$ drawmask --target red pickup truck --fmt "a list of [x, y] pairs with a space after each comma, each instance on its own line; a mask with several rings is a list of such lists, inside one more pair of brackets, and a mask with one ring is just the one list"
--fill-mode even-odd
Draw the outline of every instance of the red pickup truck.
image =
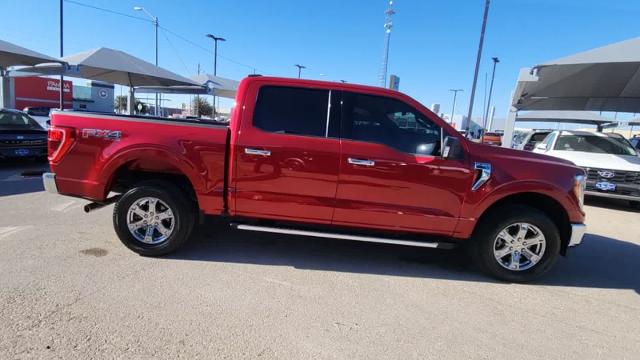
[[173, 252], [187, 241], [195, 224], [205, 215], [221, 216], [237, 229], [437, 248], [448, 248], [467, 243], [473, 261], [488, 274], [507, 281], [529, 281], [545, 273], [568, 248], [580, 243], [585, 232], [583, 205], [584, 171], [568, 162], [537, 154], [479, 144], [469, 141], [420, 103], [399, 92], [361, 85], [255, 76], [241, 81], [229, 126], [194, 120], [180, 120], [120, 115], [103, 115], [75, 112], [54, 112], [48, 141], [51, 172], [42, 176], [47, 191], [91, 200], [84, 210], [88, 211], [114, 202], [113, 223], [117, 234], [126, 247], [144, 256], [157, 256]]

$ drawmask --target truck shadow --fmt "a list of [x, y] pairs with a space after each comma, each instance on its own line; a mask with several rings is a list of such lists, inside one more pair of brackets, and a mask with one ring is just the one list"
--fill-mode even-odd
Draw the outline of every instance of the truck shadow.
[[[188, 246], [167, 258], [179, 260], [208, 261], [264, 265], [289, 266], [299, 269], [430, 278], [463, 281], [497, 282], [475, 270], [465, 252], [461, 249], [447, 251], [391, 245], [252, 232], [235, 230], [219, 226], [208, 226], [199, 230]], [[534, 285], [566, 286], [596, 288], [630, 289], [640, 293], [640, 246], [632, 243], [592, 234], [588, 234], [580, 247], [570, 252], [568, 257], [561, 257], [552, 270]]]
[[49, 171], [49, 166], [46, 161], [27, 159], [17, 159], [15, 160], [0, 160], [0, 197], [5, 196], [22, 194], [36, 192], [44, 190], [41, 175], [44, 172]]

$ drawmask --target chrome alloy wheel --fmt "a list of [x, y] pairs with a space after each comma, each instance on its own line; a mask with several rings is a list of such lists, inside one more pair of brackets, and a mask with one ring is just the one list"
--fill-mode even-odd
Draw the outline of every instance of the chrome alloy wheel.
[[173, 232], [175, 225], [175, 218], [172, 210], [167, 204], [158, 198], [150, 197], [143, 197], [136, 201], [129, 207], [127, 215], [127, 225], [130, 232], [138, 241], [147, 244], [156, 245], [165, 241]]
[[515, 223], [508, 226], [498, 233], [494, 241], [493, 248], [494, 257], [501, 266], [512, 271], [523, 271], [531, 268], [537, 264], [542, 258], [544, 254], [546, 246], [546, 241], [544, 235], [540, 229], [534, 225], [527, 223]]

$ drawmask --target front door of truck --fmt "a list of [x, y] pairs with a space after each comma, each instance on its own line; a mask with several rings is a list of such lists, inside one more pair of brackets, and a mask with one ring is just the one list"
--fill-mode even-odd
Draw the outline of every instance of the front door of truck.
[[461, 206], [472, 175], [463, 161], [445, 159], [440, 156], [441, 142], [441, 128], [433, 121], [402, 101], [385, 97], [343, 92], [340, 170], [333, 223], [339, 225], [358, 226], [390, 230], [427, 232], [441, 234], [450, 234], [456, 226]]
[[[247, 99], [256, 99], [246, 101], [240, 132], [234, 151], [235, 165], [232, 184], [235, 196], [235, 214], [240, 216], [330, 224], [332, 217], [338, 176], [340, 143], [337, 137], [339, 124], [339, 106], [332, 107], [332, 92], [328, 89], [302, 88], [256, 84], [253, 89], [248, 90]], [[333, 107], [336, 116], [331, 116]]]

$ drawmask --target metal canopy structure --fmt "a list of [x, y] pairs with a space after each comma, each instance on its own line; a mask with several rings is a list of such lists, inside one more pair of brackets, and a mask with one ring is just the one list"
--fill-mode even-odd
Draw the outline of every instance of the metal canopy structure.
[[229, 98], [234, 99], [236, 95], [239, 84], [238, 81], [225, 78], [209, 74], [202, 74], [191, 77], [191, 79], [200, 85], [210, 89], [210, 94], [215, 96]]
[[517, 114], [515, 121], [520, 122], [539, 122], [562, 123], [572, 123], [588, 125], [593, 125], [597, 127], [599, 131], [605, 128], [614, 127], [618, 125], [618, 121], [617, 120], [604, 117], [596, 113], [588, 111], [566, 111], [544, 110], [532, 111]]
[[147, 62], [129, 54], [121, 51], [104, 47], [64, 57], [61, 60], [69, 65], [63, 67], [58, 64], [43, 64], [27, 68], [17, 69], [23, 72], [33, 72], [50, 75], [63, 73], [67, 76], [96, 80], [132, 87], [143, 86], [170, 86], [199, 85], [189, 79]]
[[520, 110], [577, 110], [622, 112], [635, 113], [640, 112], [640, 38], [634, 38], [544, 63], [531, 68], [522, 69], [512, 98], [505, 128], [504, 146], [510, 146], [516, 114]]
[[[68, 65], [52, 64], [41, 64], [36, 66], [17, 69], [22, 72], [31, 72], [49, 75], [62, 73], [66, 76], [103, 81], [130, 87], [128, 103], [128, 111], [131, 115], [134, 111], [133, 106], [135, 102], [134, 92], [136, 87], [146, 86], [160, 88], [166, 87], [199, 86], [198, 83], [138, 58], [122, 51], [102, 47], [97, 49], [63, 57], [62, 60]], [[155, 92], [163, 92], [162, 88]]]
[[31, 66], [43, 63], [59, 62], [60, 60], [38, 52], [1, 40], [0, 41], [0, 68], [5, 69], [11, 66], [24, 65]]
[[1, 40], [0, 41], [0, 108], [7, 107], [13, 107], [12, 101], [13, 96], [10, 94], [11, 88], [9, 79], [6, 75], [6, 69], [12, 66], [23, 65], [30, 66], [50, 62], [59, 62], [59, 60], [49, 56], [20, 46]]

